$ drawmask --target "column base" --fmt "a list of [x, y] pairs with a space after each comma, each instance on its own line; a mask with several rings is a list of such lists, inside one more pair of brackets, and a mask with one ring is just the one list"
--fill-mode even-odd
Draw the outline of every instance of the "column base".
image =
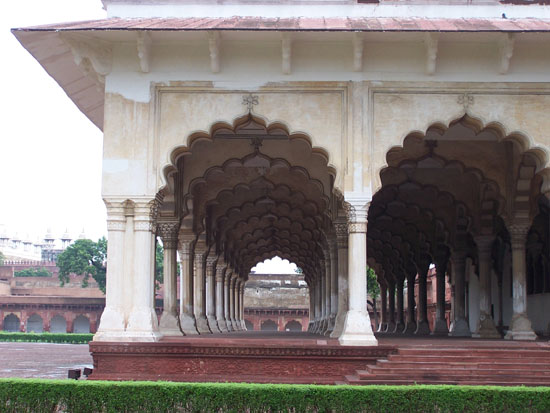
[[400, 323], [397, 323], [393, 332], [393, 333], [398, 334], [402, 334], [404, 332], [405, 328], [405, 324], [402, 322], [398, 322]]
[[335, 319], [335, 324], [333, 330], [330, 335], [331, 338], [336, 338], [340, 337], [343, 331], [345, 317], [338, 315], [337, 315]]
[[217, 333], [221, 332], [220, 328], [218, 326], [217, 320], [215, 317], [211, 316], [207, 316], [207, 318], [208, 324], [212, 333]]
[[232, 324], [233, 331], [240, 331], [238, 324], [236, 320], [232, 319], [231, 322], [231, 326]]
[[197, 330], [194, 316], [190, 316], [189, 314], [184, 313], [180, 315], [180, 322], [181, 328], [183, 331], [185, 335], [197, 335], [199, 334]]
[[387, 330], [387, 323], [383, 322], [382, 321], [379, 325], [377, 332], [386, 332]]
[[407, 322], [405, 326], [405, 328], [402, 333], [405, 335], [413, 335], [416, 330], [417, 326], [416, 327], [416, 322]]
[[435, 322], [434, 329], [431, 333], [431, 335], [438, 336], [438, 335], [443, 336], [448, 336], [449, 332], [446, 320], [438, 319], [436, 319]]
[[394, 333], [396, 326], [397, 325], [393, 322], [389, 322], [386, 327], [386, 332], [389, 333]]
[[227, 325], [224, 319], [217, 319], [217, 323], [218, 327], [222, 333], [228, 332]]
[[130, 314], [126, 331], [126, 336], [130, 339], [127, 341], [157, 341], [160, 336], [158, 329], [158, 318], [153, 308], [134, 308]]
[[418, 322], [417, 327], [414, 333], [416, 335], [422, 335], [420, 336], [426, 335], [430, 335], [431, 331], [430, 330], [429, 324], [427, 320], [423, 320]]
[[160, 333], [165, 336], [181, 336], [182, 334], [179, 328], [178, 324], [177, 315], [166, 312], [163, 312], [160, 319], [159, 328]]
[[244, 321], [245, 320], [240, 320], [240, 324], [242, 329], [242, 331], [247, 331], [246, 325]]
[[491, 316], [486, 314], [480, 314], [480, 319], [479, 319], [476, 332], [471, 336], [477, 338], [491, 338], [500, 339], [501, 336], [497, 329]]
[[449, 336], [454, 337], [471, 337], [471, 334], [468, 323], [465, 319], [461, 318], [461, 319], [454, 320], [451, 326], [451, 331], [449, 332]]
[[510, 328], [506, 334], [504, 338], [508, 340], [536, 340], [537, 336], [533, 330], [532, 331], [531, 323], [528, 317], [525, 313], [513, 314]]
[[196, 320], [196, 324], [197, 330], [199, 334], [208, 334], [212, 333], [209, 326], [207, 319], [203, 316], [201, 317], [197, 317]]
[[[101, 334], [107, 335], [114, 334], [124, 333], [125, 329], [124, 319], [123, 312], [118, 308], [106, 307], [103, 312], [101, 316], [100, 326], [96, 334], [96, 335]], [[100, 340], [103, 341], [109, 341], [107, 340]]]
[[377, 346], [378, 342], [373, 333], [368, 312], [364, 311], [348, 311], [345, 318], [344, 327], [342, 334], [339, 338], [339, 343], [342, 345], [357, 346]]

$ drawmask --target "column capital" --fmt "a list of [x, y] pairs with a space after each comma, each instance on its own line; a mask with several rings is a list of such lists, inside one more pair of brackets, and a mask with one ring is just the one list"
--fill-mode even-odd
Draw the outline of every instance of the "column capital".
[[529, 222], [519, 222], [506, 225], [509, 232], [512, 246], [513, 249], [525, 248], [526, 241], [528, 232], [531, 226]]
[[110, 231], [125, 231], [126, 225], [126, 221], [124, 216], [108, 216], [107, 221], [107, 230]]
[[162, 239], [164, 248], [177, 248], [178, 236], [179, 228], [180, 226], [179, 221], [169, 221], [167, 222], [161, 222], [157, 224], [157, 229], [158, 233]]
[[[350, 225], [350, 232], [366, 232], [366, 225], [369, 207], [372, 200], [372, 195], [365, 193], [347, 193], [345, 196], [345, 200], [344, 204]], [[365, 231], [351, 231], [351, 224], [364, 224], [365, 228]]]
[[483, 254], [489, 254], [491, 253], [493, 244], [496, 237], [493, 235], [480, 235], [473, 238], [477, 246], [478, 252], [478, 253]]
[[347, 220], [341, 219], [343, 220], [339, 220], [335, 221], [334, 226], [336, 238], [337, 246], [339, 248], [347, 248], [348, 246], [348, 225], [346, 221]]

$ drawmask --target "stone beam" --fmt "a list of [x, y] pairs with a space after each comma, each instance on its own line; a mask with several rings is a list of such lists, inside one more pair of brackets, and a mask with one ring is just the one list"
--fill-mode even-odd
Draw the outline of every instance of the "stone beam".
[[286, 75], [292, 74], [291, 73], [292, 48], [292, 38], [290, 33], [283, 33], [282, 36], [282, 73]]
[[221, 37], [219, 31], [213, 31], [208, 33], [208, 40], [210, 60], [211, 72], [214, 73], [220, 73], [220, 53]]
[[434, 75], [436, 70], [436, 66], [438, 49], [438, 45], [439, 35], [436, 33], [427, 33], [425, 36], [425, 41], [424, 41], [426, 49], [426, 75]]
[[500, 59], [499, 64], [499, 74], [507, 74], [509, 70], [510, 62], [513, 55], [514, 48], [515, 38], [513, 33], [503, 33], [500, 38], [499, 45], [499, 55]]
[[353, 70], [356, 72], [360, 72], [363, 70], [364, 40], [362, 32], [357, 32], [353, 34], [352, 44], [353, 42]]
[[141, 71], [144, 73], [148, 73], [150, 70], [150, 58], [152, 41], [150, 36], [148, 32], [144, 31], [139, 31], [141, 32], [137, 32], [137, 49], [140, 66]]

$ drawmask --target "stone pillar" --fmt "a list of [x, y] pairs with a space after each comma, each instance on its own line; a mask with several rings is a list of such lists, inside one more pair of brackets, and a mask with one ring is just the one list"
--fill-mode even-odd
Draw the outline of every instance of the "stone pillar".
[[334, 235], [331, 236], [329, 244], [330, 262], [331, 263], [330, 270], [330, 309], [329, 324], [327, 332], [327, 335], [330, 335], [334, 331], [336, 319], [338, 312], [338, 273], [337, 250], [337, 244], [336, 239]]
[[366, 247], [367, 215], [368, 209], [367, 198], [360, 201], [355, 198], [355, 204], [352, 208], [350, 219], [348, 242], [349, 247], [348, 254], [349, 282], [348, 294], [349, 300], [349, 309], [346, 315], [343, 332], [339, 339], [340, 344], [345, 345], [357, 345], [368, 346], [377, 345], [378, 343], [373, 333], [369, 315], [367, 309]]
[[133, 253], [134, 267], [133, 288], [132, 292], [133, 298], [133, 304], [131, 312], [128, 319], [127, 334], [127, 339], [138, 341], [157, 341], [160, 337], [158, 329], [158, 319], [155, 311], [154, 302], [154, 267], [153, 262], [155, 242], [154, 241], [154, 221], [151, 215], [151, 205], [148, 203], [136, 203], [134, 207], [134, 246]]
[[93, 341], [122, 341], [125, 334], [125, 316], [123, 306], [124, 282], [124, 241], [126, 225], [126, 220], [122, 203], [106, 202], [108, 219], [107, 220], [108, 239], [107, 252], [107, 268], [106, 287], [105, 308], [101, 317], [100, 327], [94, 337]]
[[320, 274], [318, 274], [315, 283], [314, 293], [315, 305], [315, 314], [313, 332], [318, 333], [320, 326], [322, 314], [321, 299], [321, 295], [322, 289], [321, 285], [322, 283], [322, 279]]
[[235, 290], [236, 282], [238, 275], [234, 272], [232, 280], [231, 278], [230, 291], [230, 308], [231, 322], [233, 331], [238, 331], [236, 320], [237, 296], [236, 298]]
[[380, 324], [378, 330], [378, 332], [386, 332], [387, 330], [388, 325], [387, 314], [388, 314], [387, 307], [387, 286], [384, 282], [379, 284], [380, 286], [381, 308], [381, 319]]
[[347, 223], [339, 220], [335, 225], [337, 248], [337, 264], [338, 268], [337, 272], [338, 276], [338, 307], [334, 330], [329, 337], [337, 338], [342, 334], [346, 315], [349, 307], [348, 302], [348, 232]]
[[430, 334], [430, 330], [427, 312], [427, 274], [429, 270], [430, 259], [423, 257], [416, 263], [417, 267], [419, 280], [418, 309], [418, 314], [417, 328], [414, 335], [426, 335]]
[[399, 277], [396, 284], [397, 292], [397, 315], [396, 326], [394, 332], [397, 333], [401, 333], [405, 330], [404, 313], [404, 278]]
[[386, 331], [389, 333], [393, 333], [396, 327], [395, 318], [395, 281], [392, 279], [388, 281], [388, 323]]
[[229, 332], [233, 331], [231, 320], [231, 303], [230, 305], [231, 295], [230, 293], [231, 289], [231, 281], [233, 274], [232, 269], [228, 268], [225, 273], [224, 288], [224, 318], [226, 326], [227, 331]]
[[216, 319], [215, 300], [216, 299], [215, 292], [215, 283], [216, 285], [215, 277], [217, 258], [217, 256], [209, 255], [206, 259], [206, 315], [209, 327], [212, 333], [222, 332], [218, 327]]
[[492, 253], [492, 248], [495, 238], [492, 234], [489, 236], [479, 236], [475, 238], [478, 250], [479, 270], [479, 287], [480, 313], [475, 332], [472, 336], [482, 338], [501, 338], [500, 334], [497, 330], [491, 312], [491, 301], [492, 291], [491, 287]]
[[195, 235], [189, 232], [180, 236], [180, 247], [179, 251], [181, 263], [180, 290], [180, 325], [185, 335], [194, 335], [198, 334], [194, 312], [194, 247]]
[[510, 327], [504, 339], [523, 340], [535, 340], [537, 337], [533, 330], [527, 314], [527, 297], [526, 274], [526, 239], [530, 224], [526, 223], [517, 224], [515, 223], [507, 227], [510, 234], [512, 247], [512, 273], [513, 310], [513, 314]]
[[241, 303], [242, 305], [240, 291], [241, 279], [237, 277], [234, 288], [235, 300], [235, 314], [234, 318], [235, 322], [234, 326], [236, 331], [240, 331], [242, 330], [241, 326], [240, 321]]
[[416, 269], [412, 263], [413, 262], [409, 262], [406, 269], [407, 287], [407, 314], [406, 325], [403, 334], [413, 334], [416, 330], [416, 318], [415, 309], [416, 305], [415, 298], [415, 289]]
[[436, 272], [436, 314], [434, 328], [431, 335], [448, 335], [449, 332], [445, 316], [446, 314], [446, 304], [445, 299], [446, 275], [448, 260], [448, 254], [440, 254], [442, 255], [435, 258]]
[[246, 332], [246, 325], [244, 319], [244, 298], [245, 282], [247, 282], [243, 279], [240, 286], [240, 321], [241, 329]]
[[194, 305], [196, 325], [199, 334], [206, 334], [211, 333], [206, 316], [206, 302], [205, 298], [206, 294], [206, 272], [205, 263], [207, 251], [204, 240], [198, 240], [194, 249], [194, 285], [195, 289], [194, 294]]
[[324, 280], [325, 284], [325, 293], [323, 297], [324, 303], [324, 312], [322, 328], [320, 333], [324, 335], [330, 334], [329, 327], [330, 321], [331, 307], [330, 309], [331, 301], [331, 271], [330, 254], [328, 248], [325, 252], [325, 266], [324, 270], [325, 276]]
[[309, 308], [309, 321], [307, 330], [308, 332], [312, 332], [314, 327], [315, 305], [314, 298], [314, 284], [313, 280], [309, 280], [308, 282]]
[[454, 316], [449, 335], [457, 337], [470, 337], [471, 335], [468, 323], [465, 316], [465, 261], [466, 255], [464, 251], [453, 251], [451, 255], [452, 272], [452, 276], [454, 280]]
[[179, 222], [163, 222], [158, 224], [158, 232], [162, 239], [164, 252], [163, 269], [163, 312], [160, 319], [159, 328], [162, 335], [182, 335], [178, 325], [177, 304], [177, 256], [176, 252], [178, 239], [177, 239], [179, 228]]
[[216, 284], [216, 319], [218, 328], [222, 332], [226, 332], [228, 331], [224, 315], [224, 275], [226, 271], [227, 266], [224, 261], [220, 259], [216, 267], [216, 274], [215, 278]]

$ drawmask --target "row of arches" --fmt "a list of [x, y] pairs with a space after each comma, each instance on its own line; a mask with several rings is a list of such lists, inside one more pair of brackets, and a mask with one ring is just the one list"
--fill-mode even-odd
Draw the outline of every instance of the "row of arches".
[[27, 317], [23, 322], [16, 314], [10, 313], [3, 318], [2, 326], [2, 330], [8, 332], [31, 332], [40, 333], [44, 332], [57, 333], [92, 333], [90, 319], [84, 315], [78, 315], [68, 321], [64, 316], [57, 314], [50, 318], [44, 319], [40, 314], [34, 313]]

